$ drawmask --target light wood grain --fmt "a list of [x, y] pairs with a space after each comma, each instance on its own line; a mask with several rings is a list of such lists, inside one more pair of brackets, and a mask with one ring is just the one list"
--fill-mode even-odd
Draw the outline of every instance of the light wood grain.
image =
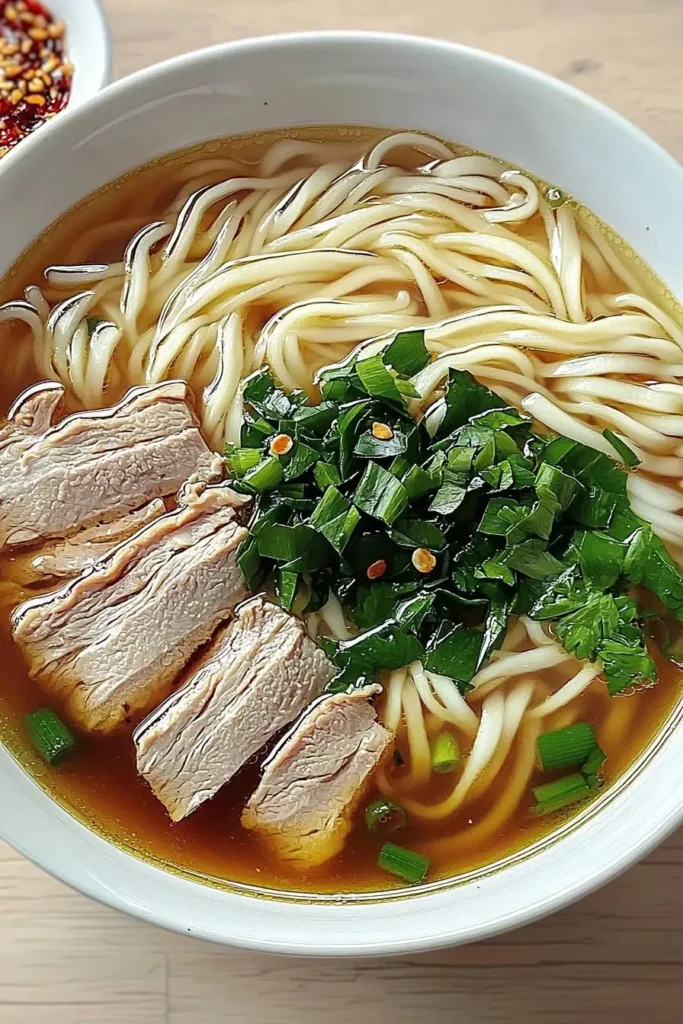
[[[550, 919], [486, 943], [437, 954], [380, 961], [307, 962], [235, 952], [162, 932], [84, 899], [0, 844], [0, 1024], [213, 1024], [217, 1022], [285, 1024], [399, 1024], [457, 1022], [468, 1024], [672, 1024], [681, 1020], [683, 945], [683, 833], [679, 833], [644, 862], [603, 890]], [[188, 49], [248, 35], [320, 28], [386, 29], [440, 36], [479, 46], [525, 62], [579, 85], [637, 122], [679, 158], [683, 157], [683, 2], [677, 0], [409, 0], [254, 0], [106, 0], [116, 46], [115, 69], [121, 75]]]

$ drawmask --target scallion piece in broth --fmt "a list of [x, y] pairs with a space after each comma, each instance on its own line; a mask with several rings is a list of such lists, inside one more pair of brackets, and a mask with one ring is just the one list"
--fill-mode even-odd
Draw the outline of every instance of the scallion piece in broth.
[[439, 773], [450, 773], [456, 770], [460, 761], [460, 749], [456, 738], [446, 729], [437, 734], [431, 747], [431, 766], [433, 771]]
[[379, 854], [377, 862], [379, 867], [409, 883], [418, 883], [424, 880], [429, 869], [430, 861], [427, 857], [389, 842], [384, 844]]
[[585, 722], [579, 722], [561, 729], [548, 732], [539, 736], [537, 740], [538, 757], [541, 768], [546, 771], [582, 766], [598, 746], [593, 726]]
[[398, 804], [388, 799], [378, 798], [368, 804], [365, 811], [365, 820], [368, 831], [375, 833], [391, 834], [402, 831], [407, 826], [407, 816], [405, 810]]
[[594, 791], [581, 773], [575, 773], [536, 787], [532, 791], [535, 802], [534, 812], [539, 815], [548, 814], [585, 799]]
[[42, 708], [30, 713], [25, 719], [25, 725], [33, 743], [40, 755], [48, 764], [55, 765], [59, 763], [76, 749], [76, 740], [68, 728], [52, 709]]
[[597, 788], [601, 780], [601, 774], [606, 757], [605, 752], [597, 745], [581, 768], [581, 773], [591, 788]]

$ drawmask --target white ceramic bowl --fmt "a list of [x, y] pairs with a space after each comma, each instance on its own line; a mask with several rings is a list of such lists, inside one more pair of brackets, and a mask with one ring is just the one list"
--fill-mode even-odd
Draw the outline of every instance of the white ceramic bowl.
[[[638, 130], [592, 99], [559, 82], [497, 57], [447, 43], [386, 35], [342, 33], [247, 40], [184, 56], [120, 81], [82, 107], [60, 117], [2, 161], [0, 168], [0, 273], [47, 224], [84, 195], [119, 174], [162, 153], [215, 136], [293, 124], [352, 123], [423, 129], [495, 154], [532, 171], [572, 193], [616, 228], [679, 295], [683, 295], [683, 174], [678, 164]], [[42, 792], [5, 751], [0, 750], [0, 833], [12, 845], [67, 882], [106, 903], [178, 931], [250, 948], [300, 954], [381, 954], [450, 945], [488, 936], [553, 911], [609, 880], [649, 850], [683, 820], [683, 732], [673, 719], [650, 750], [619, 784], [558, 835], [496, 869], [412, 895], [389, 898], [313, 899], [257, 898], [237, 890], [217, 890], [143, 862], [92, 833]]]

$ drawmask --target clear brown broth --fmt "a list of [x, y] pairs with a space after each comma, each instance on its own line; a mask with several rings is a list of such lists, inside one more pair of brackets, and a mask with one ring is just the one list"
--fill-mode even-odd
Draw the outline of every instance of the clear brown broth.
[[[21, 596], [0, 582], [0, 739], [37, 783], [96, 832], [138, 855], [216, 883], [239, 882], [270, 889], [322, 893], [357, 892], [391, 888], [401, 884], [377, 868], [378, 838], [368, 835], [360, 821], [341, 855], [328, 865], [307, 874], [277, 860], [257, 837], [241, 828], [240, 816], [246, 799], [255, 786], [261, 757], [256, 757], [227, 787], [182, 823], [171, 825], [164, 809], [137, 774], [129, 730], [110, 737], [80, 736], [78, 753], [55, 769], [43, 763], [31, 748], [22, 725], [23, 715], [50, 702], [29, 676], [9, 633], [9, 612]], [[199, 158], [231, 155], [254, 160], [275, 137], [275, 133], [209, 143], [159, 160], [96, 192], [54, 224], [18, 261], [0, 285], [0, 302], [19, 295], [25, 285], [41, 281], [44, 267], [65, 261], [65, 255], [94, 223], [111, 224], [123, 209], [153, 219], [169, 201], [168, 172]], [[566, 819], [560, 816], [541, 820], [530, 815], [530, 798], [525, 796], [514, 816], [482, 844], [468, 842], [467, 834], [494, 804], [507, 779], [504, 771], [490, 792], [467, 810], [432, 825], [411, 825], [399, 842], [418, 851], [428, 848], [432, 861], [430, 879], [455, 876], [496, 862], [539, 839]], [[680, 698], [682, 677], [678, 669], [664, 662], [655, 688], [615, 699], [628, 722], [619, 737], [611, 741], [608, 717], [616, 707], [590, 692], [582, 698], [581, 717], [592, 720], [607, 754], [606, 785], [613, 784], [651, 742]], [[0, 411], [5, 412], [20, 391], [38, 379], [27, 358], [16, 350], [14, 328], [2, 324], [0, 342], [12, 358], [0, 384]], [[370, 139], [380, 134], [366, 129], [301, 129], [287, 134], [316, 139]], [[102, 261], [120, 259], [127, 238], [112, 236], [94, 251], [81, 254]], [[442, 797], [453, 782], [436, 778], [423, 795], [432, 802]], [[664, 287], [645, 271], [646, 286], [662, 302]], [[7, 568], [7, 557], [0, 564], [3, 578]]]

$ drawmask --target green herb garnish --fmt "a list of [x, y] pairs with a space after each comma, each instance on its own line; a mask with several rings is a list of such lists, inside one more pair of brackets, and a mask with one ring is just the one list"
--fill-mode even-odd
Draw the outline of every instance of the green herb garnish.
[[[322, 401], [317, 407], [302, 392], [285, 393], [266, 369], [254, 374], [244, 385], [245, 412], [239, 443], [225, 453], [236, 488], [254, 496], [255, 508], [238, 560], [251, 589], [265, 584], [290, 608], [298, 592], [310, 595], [306, 611], [317, 609], [335, 592], [359, 632], [348, 641], [324, 641], [338, 672], [329, 688], [339, 691], [374, 678], [375, 672], [421, 661], [427, 669], [453, 679], [462, 692], [505, 636], [511, 615], [525, 614], [549, 623], [568, 652], [601, 666], [611, 695], [656, 680], [656, 668], [648, 650], [642, 599], [647, 590], [683, 623], [683, 574], [649, 526], [631, 511], [626, 488], [628, 473], [616, 460], [635, 466], [630, 449], [606, 430], [615, 458], [564, 437], [536, 435], [527, 419], [465, 371], [450, 370], [442, 399], [417, 423], [407, 408], [415, 389], [410, 377], [429, 361], [422, 331], [400, 332], [382, 352], [350, 358], [318, 375]], [[284, 454], [270, 454], [277, 434], [291, 442]], [[425, 573], [420, 556], [430, 557], [430, 570]]]

